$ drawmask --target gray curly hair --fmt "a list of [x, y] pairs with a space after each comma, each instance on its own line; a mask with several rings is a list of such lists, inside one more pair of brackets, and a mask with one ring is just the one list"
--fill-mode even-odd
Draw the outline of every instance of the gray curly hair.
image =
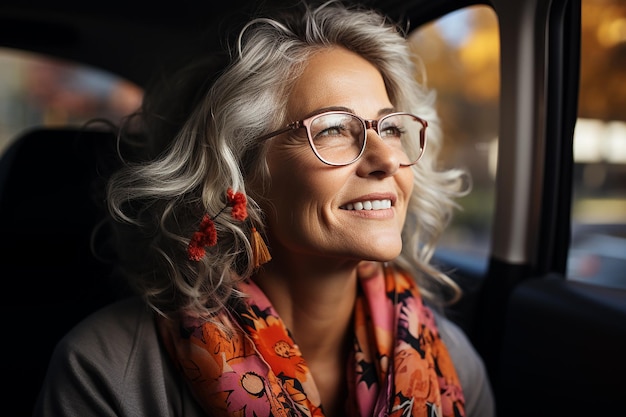
[[[127, 164], [111, 177], [107, 188], [109, 210], [118, 228], [118, 239], [127, 273], [133, 286], [156, 311], [166, 315], [181, 309], [209, 317], [239, 295], [236, 289], [237, 283], [254, 273], [249, 223], [238, 221], [225, 214], [214, 219], [219, 240], [199, 262], [188, 260], [187, 246], [204, 213], [218, 213], [227, 205], [226, 189], [246, 193], [246, 179], [252, 177], [265, 183], [270, 179], [265, 160], [265, 145], [256, 138], [283, 126], [288, 93], [312, 53], [324, 48], [342, 46], [358, 54], [376, 66], [382, 74], [392, 104], [399, 110], [414, 113], [429, 122], [426, 154], [413, 167], [415, 185], [402, 235], [403, 247], [400, 256], [392, 262], [414, 273], [425, 297], [436, 300], [442, 289], [451, 290], [449, 300], [455, 301], [460, 295], [460, 289], [450, 278], [430, 264], [437, 240], [449, 222], [456, 205], [454, 199], [466, 192], [465, 173], [459, 170], [437, 170], [437, 160], [441, 147], [441, 131], [434, 105], [435, 94], [415, 80], [426, 78], [409, 52], [405, 30], [377, 12], [332, 1], [315, 7], [302, 4], [303, 9], [276, 18], [258, 17], [244, 26], [232, 51], [230, 63], [200, 99], [175, 136], [161, 153], [148, 161]], [[264, 232], [264, 217], [258, 203], [262, 195], [247, 193], [249, 221]]]

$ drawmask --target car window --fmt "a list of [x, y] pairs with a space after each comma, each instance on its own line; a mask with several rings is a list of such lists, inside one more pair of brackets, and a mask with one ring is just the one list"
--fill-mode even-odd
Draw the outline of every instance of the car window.
[[438, 98], [438, 108], [444, 136], [444, 149], [442, 153], [442, 164], [448, 167], [462, 167], [470, 172], [473, 184], [471, 193], [459, 201], [462, 207], [456, 214], [452, 224], [443, 237], [440, 247], [487, 260], [489, 254], [494, 206], [496, 161], [499, 108], [499, 40], [497, 16], [491, 7], [482, 5], [462, 8], [415, 30], [410, 37], [412, 49], [426, 68], [428, 86], [436, 90]]
[[[566, 275], [571, 279], [626, 289], [626, 279], [620, 271], [626, 270], [626, 4], [619, 0], [582, 0], [582, 7], [580, 88], [578, 117], [574, 137], [574, 173], [572, 215], [572, 236]], [[461, 207], [443, 238], [442, 247], [460, 253], [487, 258], [489, 251], [494, 202], [499, 100], [499, 50], [497, 17], [489, 6], [471, 6], [451, 13], [416, 30], [411, 36], [412, 47], [426, 67], [428, 85], [437, 91], [439, 111], [445, 138], [445, 147], [442, 157], [443, 165], [465, 167], [472, 174], [473, 191], [460, 201]]]
[[572, 217], [572, 238], [568, 266], [568, 275], [571, 279], [613, 287], [626, 288], [626, 222], [626, 3], [622, 0], [583, 0], [581, 4], [581, 57], [578, 116], [574, 137], [574, 179]]
[[116, 122], [139, 106], [143, 93], [139, 87], [128, 81], [109, 73], [86, 66], [47, 57], [43, 55], [5, 48], [0, 48], [0, 152], [2, 152], [17, 135], [29, 128], [37, 126], [57, 127], [71, 125], [79, 125], [93, 118], [104, 117]]

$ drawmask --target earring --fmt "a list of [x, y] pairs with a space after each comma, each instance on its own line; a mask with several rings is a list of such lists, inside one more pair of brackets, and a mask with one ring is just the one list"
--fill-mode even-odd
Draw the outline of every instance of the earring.
[[[211, 217], [206, 213], [204, 215], [198, 229], [192, 236], [187, 249], [188, 258], [193, 261], [200, 261], [206, 254], [206, 248], [217, 245], [217, 232], [215, 227], [214, 220], [228, 207], [232, 207], [231, 215], [234, 219], [242, 221], [248, 217], [247, 210], [247, 200], [245, 195], [240, 192], [234, 192], [230, 187], [227, 191], [227, 203], [215, 216]], [[259, 266], [268, 262], [272, 259], [266, 244], [255, 226], [251, 226], [251, 243], [253, 255], [253, 262], [254, 268], [258, 268]]]
[[258, 268], [259, 266], [268, 262], [272, 259], [266, 244], [263, 239], [259, 232], [257, 231], [256, 227], [252, 226], [251, 231], [251, 236], [253, 256], [253, 263], [255, 268]]
[[188, 258], [193, 261], [200, 261], [206, 254], [206, 247], [210, 247], [216, 245], [217, 241], [217, 232], [215, 227], [214, 220], [228, 207], [232, 207], [231, 215], [234, 219], [242, 221], [247, 218], [247, 203], [246, 196], [240, 192], [234, 192], [230, 187], [227, 191], [227, 203], [215, 216], [211, 217], [206, 213], [204, 215], [197, 231], [192, 236], [187, 249]]

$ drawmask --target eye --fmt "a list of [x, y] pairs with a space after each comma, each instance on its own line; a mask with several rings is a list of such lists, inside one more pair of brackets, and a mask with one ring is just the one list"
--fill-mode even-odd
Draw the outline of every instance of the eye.
[[404, 135], [405, 131], [406, 130], [402, 127], [394, 125], [385, 125], [380, 128], [379, 129], [379, 135], [384, 138], [400, 138]]
[[356, 129], [358, 132], [358, 125], [356, 125], [352, 119], [352, 117], [341, 114], [329, 114], [327, 115], [323, 115], [317, 118], [312, 122], [310, 127], [311, 135], [314, 141], [321, 140], [327, 140], [330, 138], [344, 138], [353, 136]]
[[417, 122], [410, 115], [402, 114], [397, 114], [384, 117], [379, 121], [378, 128], [379, 135], [383, 138], [390, 139], [404, 139], [410, 130], [411, 131], [415, 128], [417, 128], [416, 124]]
[[328, 127], [317, 133], [316, 132], [315, 139], [319, 136], [327, 136], [342, 135], [345, 130], [346, 129], [342, 126], [330, 126], [332, 127]]

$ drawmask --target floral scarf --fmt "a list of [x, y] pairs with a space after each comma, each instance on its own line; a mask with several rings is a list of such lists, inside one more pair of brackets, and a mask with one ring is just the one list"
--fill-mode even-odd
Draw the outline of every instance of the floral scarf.
[[[253, 282], [246, 282], [239, 289], [250, 296], [242, 305], [220, 315], [220, 321], [234, 332], [228, 334], [214, 324], [187, 317], [179, 321], [156, 318], [160, 334], [169, 353], [185, 377], [195, 397], [209, 415], [246, 417], [265, 416], [287, 417], [324, 416], [319, 394], [307, 365], [296, 343], [266, 296]], [[351, 417], [389, 416], [406, 417], [429, 416], [464, 417], [464, 397], [453, 363], [437, 330], [433, 314], [423, 303], [417, 286], [407, 273], [387, 267], [372, 269], [373, 273], [359, 277], [359, 290], [354, 312], [354, 349], [348, 362], [348, 396], [345, 415]]]

